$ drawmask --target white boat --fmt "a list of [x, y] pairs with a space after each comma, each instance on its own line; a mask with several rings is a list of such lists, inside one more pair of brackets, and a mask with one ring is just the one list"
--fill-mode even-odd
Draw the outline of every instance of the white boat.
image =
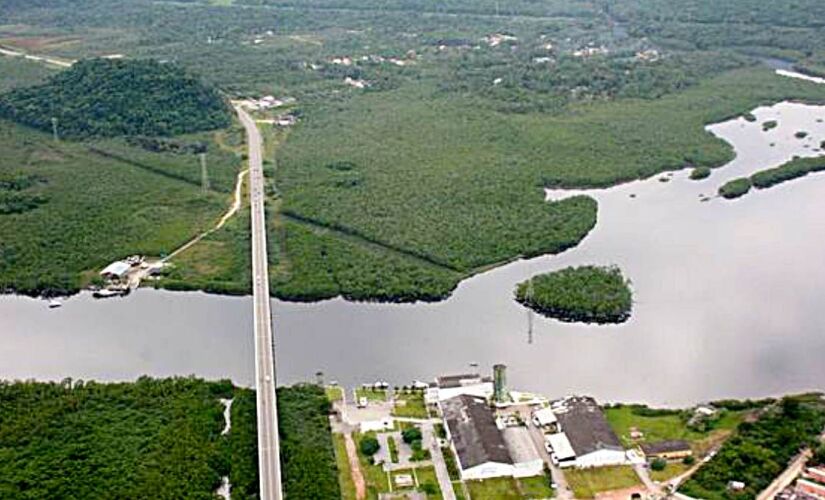
[[62, 307], [62, 305], [63, 305], [61, 301], [56, 299], [51, 299], [48, 303], [48, 307], [51, 309]]
[[101, 289], [93, 293], [93, 298], [107, 298], [122, 295], [122, 292], [116, 290], [106, 289]]

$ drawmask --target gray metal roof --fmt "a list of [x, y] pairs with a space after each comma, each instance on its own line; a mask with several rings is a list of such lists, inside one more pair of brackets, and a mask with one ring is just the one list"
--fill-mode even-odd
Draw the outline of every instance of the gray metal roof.
[[573, 449], [578, 457], [600, 450], [608, 450], [623, 451], [624, 449], [619, 439], [609, 425], [602, 410], [594, 399], [589, 397], [571, 397], [553, 405], [555, 413], [561, 425], [561, 429], [566, 435]]
[[663, 453], [669, 453], [691, 451], [691, 446], [687, 441], [681, 440], [667, 440], [641, 444], [642, 451], [647, 455], [655, 455]]
[[513, 464], [513, 460], [509, 452], [502, 435], [496, 425], [492, 411], [484, 399], [465, 395], [461, 395], [446, 400], [441, 403], [444, 417], [456, 450], [461, 466], [464, 470], [489, 462]]

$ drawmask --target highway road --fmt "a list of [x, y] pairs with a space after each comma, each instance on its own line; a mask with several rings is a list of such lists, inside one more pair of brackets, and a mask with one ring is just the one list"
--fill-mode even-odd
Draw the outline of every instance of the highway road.
[[274, 340], [271, 317], [268, 272], [267, 244], [264, 199], [264, 180], [262, 162], [262, 142], [260, 133], [253, 119], [242, 108], [236, 107], [238, 115], [246, 131], [248, 144], [251, 213], [254, 321], [256, 389], [257, 397], [257, 415], [260, 491], [260, 500], [279, 500], [283, 499], [280, 462], [274, 350]]

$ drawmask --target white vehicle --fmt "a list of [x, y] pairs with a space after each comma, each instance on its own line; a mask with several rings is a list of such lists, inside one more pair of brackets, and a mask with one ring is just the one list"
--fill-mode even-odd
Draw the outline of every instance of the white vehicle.
[[555, 466], [559, 466], [559, 461], [555, 454], [556, 453], [551, 453], [550, 456], [552, 462]]
[[547, 452], [547, 453], [551, 455], [552, 458], [553, 454], [553, 450], [552, 447], [550, 443], [546, 441], [545, 444], [545, 448]]
[[366, 397], [361, 397], [358, 399], [357, 406], [359, 408], [363, 408], [367, 407], [368, 401]]

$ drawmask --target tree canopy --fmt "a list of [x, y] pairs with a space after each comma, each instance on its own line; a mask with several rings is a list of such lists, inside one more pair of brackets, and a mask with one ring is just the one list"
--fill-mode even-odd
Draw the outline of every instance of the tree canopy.
[[26, 125], [51, 132], [54, 118], [60, 136], [74, 138], [122, 136], [126, 135], [167, 136], [220, 128], [230, 125], [229, 108], [216, 89], [203, 83], [178, 65], [150, 60], [125, 60], [91, 59], [78, 62], [69, 69], [55, 75], [42, 84], [14, 89], [0, 97], [0, 115]]

